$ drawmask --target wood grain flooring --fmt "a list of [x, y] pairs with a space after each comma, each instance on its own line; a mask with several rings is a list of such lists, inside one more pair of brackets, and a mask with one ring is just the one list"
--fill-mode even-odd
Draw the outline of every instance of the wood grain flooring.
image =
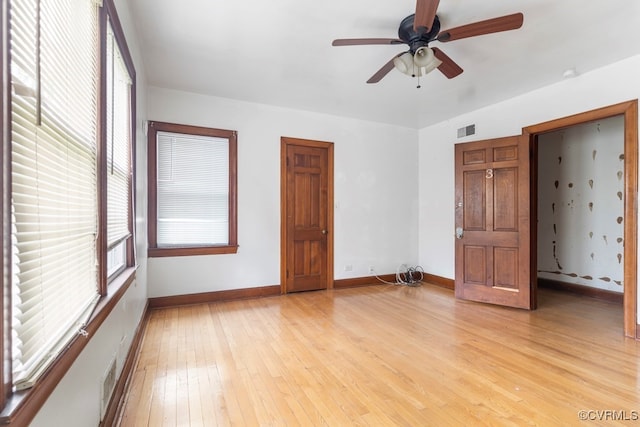
[[414, 288], [387, 285], [302, 293], [276, 297], [152, 310], [119, 425], [124, 426], [455, 426], [487, 425], [512, 426], [634, 425], [640, 413], [639, 342], [623, 338], [621, 305], [540, 289], [539, 310], [531, 312], [455, 300], [452, 291], [427, 284]]

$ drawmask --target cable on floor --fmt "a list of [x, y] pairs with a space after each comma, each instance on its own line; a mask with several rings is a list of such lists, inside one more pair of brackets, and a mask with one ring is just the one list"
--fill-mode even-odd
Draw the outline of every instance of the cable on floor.
[[[397, 285], [414, 286], [419, 286], [422, 282], [424, 275], [424, 271], [421, 266], [411, 267], [407, 268], [405, 264], [402, 264], [398, 266], [396, 273], [396, 282], [390, 282], [383, 279], [377, 275], [375, 277], [381, 282], [386, 284]], [[402, 270], [403, 266], [405, 269], [404, 273]]]

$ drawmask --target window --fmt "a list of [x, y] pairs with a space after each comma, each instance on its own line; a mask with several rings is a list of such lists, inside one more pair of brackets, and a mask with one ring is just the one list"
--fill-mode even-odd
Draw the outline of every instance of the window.
[[132, 225], [132, 136], [134, 131], [132, 127], [132, 93], [133, 65], [124, 60], [129, 56], [122, 53], [126, 45], [122, 36], [115, 32], [111, 17], [107, 17], [106, 28], [105, 75], [105, 97], [106, 105], [105, 112], [106, 160], [104, 177], [106, 175], [106, 202], [107, 208], [106, 235], [107, 243], [106, 275], [110, 280], [131, 264], [133, 248]]
[[[9, 0], [3, 3], [0, 23], [4, 76], [2, 90], [2, 187], [2, 247], [3, 267], [1, 296], [5, 303], [2, 324], [4, 362], [0, 371], [4, 391], [0, 396], [1, 423], [27, 425], [83, 348], [135, 277], [133, 226], [133, 156], [135, 112], [135, 71], [112, 0]], [[108, 281], [116, 283], [111, 291], [107, 286]], [[76, 339], [80, 335], [88, 335], [88, 339]]]
[[237, 133], [233, 131], [150, 121], [148, 134], [149, 204], [149, 256], [174, 256], [233, 253], [237, 251], [236, 189]]
[[98, 8], [92, 0], [61, 0], [42, 2], [35, 0], [12, 1], [10, 63], [13, 88], [11, 99], [11, 149], [12, 295], [12, 324], [13, 384], [18, 389], [31, 387], [50, 362], [83, 327], [99, 296], [97, 266], [98, 202], [97, 196], [98, 112], [98, 56], [95, 52], [99, 37]]

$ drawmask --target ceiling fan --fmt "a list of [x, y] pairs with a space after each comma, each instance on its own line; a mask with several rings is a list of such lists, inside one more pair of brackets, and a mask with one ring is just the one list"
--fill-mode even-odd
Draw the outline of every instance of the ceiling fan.
[[463, 69], [440, 49], [427, 46], [433, 41], [446, 42], [487, 34], [517, 29], [523, 25], [523, 13], [517, 13], [472, 23], [440, 31], [440, 21], [436, 13], [440, 0], [417, 0], [415, 13], [408, 16], [401, 21], [398, 31], [398, 38], [373, 38], [337, 39], [332, 42], [332, 46], [369, 45], [389, 45], [404, 44], [408, 45], [409, 49], [393, 57], [374, 74], [366, 83], [377, 83], [394, 68], [406, 74], [414, 77], [423, 75], [436, 68], [449, 79], [453, 78], [462, 73]]

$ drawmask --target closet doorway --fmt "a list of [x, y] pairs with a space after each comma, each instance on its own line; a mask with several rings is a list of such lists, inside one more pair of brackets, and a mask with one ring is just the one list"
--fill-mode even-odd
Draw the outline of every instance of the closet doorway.
[[[531, 150], [531, 284], [532, 300], [536, 301], [538, 277], [554, 278], [559, 281], [575, 282], [576, 278], [594, 282], [601, 282], [600, 287], [623, 286], [624, 336], [637, 338], [636, 324], [637, 306], [637, 237], [638, 145], [638, 104], [635, 100], [523, 128], [523, 134], [529, 138]], [[563, 160], [563, 153], [555, 153], [546, 146], [542, 149], [541, 144], [552, 144], [562, 138], [563, 134], [574, 135], [582, 131], [593, 131], [588, 126], [594, 126], [596, 130], [598, 121], [606, 122], [607, 126], [616, 126], [622, 122], [623, 145], [617, 159], [620, 163], [614, 174], [613, 180], [620, 179], [619, 188], [614, 189], [611, 211], [615, 211], [615, 197], [620, 201], [620, 213], [610, 220], [621, 226], [602, 224], [608, 232], [584, 225], [584, 231], [568, 219], [553, 221], [572, 210], [585, 209], [592, 217], [602, 214], [593, 198], [584, 194], [600, 183], [595, 175], [587, 178], [584, 171], [574, 171], [573, 175], [580, 178], [575, 179], [561, 172], [555, 177], [548, 175], [563, 169], [546, 166], [544, 178], [537, 176], [543, 172], [539, 165], [541, 151], [545, 162], [557, 162], [559, 166]], [[576, 266], [596, 262], [596, 258], [606, 252], [596, 250], [599, 246], [608, 245], [608, 257], [614, 251], [613, 257], [618, 258], [621, 265], [617, 274], [614, 270], [610, 275], [581, 273]], [[562, 254], [567, 254], [566, 241], [585, 239], [584, 243], [591, 244], [585, 259], [566, 259], [568, 269], [563, 266]], [[542, 190], [538, 188], [539, 177], [547, 187], [549, 178], [557, 191]], [[545, 259], [538, 260], [538, 245], [544, 245]], [[592, 163], [598, 160], [597, 150], [591, 149], [589, 153]], [[572, 236], [570, 240], [566, 236], [570, 228], [585, 235]], [[542, 195], [543, 211], [539, 214], [538, 203]], [[544, 237], [538, 240], [538, 224]], [[608, 187], [616, 187], [615, 182], [609, 182]], [[563, 241], [565, 247], [557, 247]], [[600, 199], [597, 204], [607, 203]], [[583, 169], [593, 168], [593, 163], [589, 166]], [[565, 157], [565, 165], [570, 161]], [[607, 181], [604, 177], [601, 186]], [[605, 119], [619, 118], [611, 121]], [[553, 232], [558, 238], [554, 239]]]

